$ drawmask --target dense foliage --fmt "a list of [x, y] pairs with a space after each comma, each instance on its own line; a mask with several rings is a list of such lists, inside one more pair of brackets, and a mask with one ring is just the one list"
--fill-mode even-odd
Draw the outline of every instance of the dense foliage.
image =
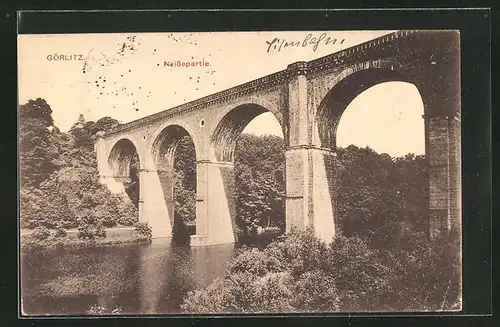
[[63, 228], [79, 228], [82, 238], [90, 239], [103, 236], [103, 228], [119, 225], [131, 225], [137, 220], [138, 214], [133, 202], [118, 195], [111, 194], [106, 187], [100, 184], [98, 175], [96, 157], [93, 147], [94, 141], [99, 133], [118, 125], [117, 121], [107, 116], [95, 122], [90, 121], [75, 126], [67, 133], [62, 133], [53, 124], [50, 107], [43, 99], [37, 99], [20, 106], [20, 128], [19, 132], [21, 179], [20, 201], [21, 209], [21, 228], [45, 227], [50, 229]]
[[55, 162], [57, 155], [57, 151], [56, 147], [51, 141], [51, 133], [49, 129], [53, 126], [52, 111], [50, 107], [45, 100], [38, 98], [20, 106], [19, 111], [19, 138], [20, 160], [21, 182], [24, 185], [32, 185], [37, 186], [51, 174], [56, 168]]
[[378, 154], [370, 148], [358, 148], [353, 145], [345, 149], [339, 148], [337, 152], [337, 159], [334, 163], [335, 167], [329, 167], [335, 174], [337, 186], [336, 208], [339, 232], [346, 236], [356, 236], [367, 237], [377, 247], [399, 246], [409, 234], [429, 230], [428, 219], [428, 184], [427, 167], [425, 157], [409, 154], [403, 157], [392, 159], [388, 154]]
[[144, 236], [148, 239], [151, 239], [152, 237], [152, 229], [147, 223], [137, 222], [134, 226], [137, 233]]
[[176, 221], [182, 222], [186, 224], [194, 224], [196, 217], [196, 157], [194, 145], [190, 137], [184, 137], [179, 142], [176, 148], [174, 156], [174, 189], [175, 213], [177, 217]]
[[[447, 238], [433, 241], [428, 239], [428, 177], [425, 157], [410, 154], [399, 158], [392, 158], [386, 154], [378, 154], [369, 148], [351, 146], [345, 149], [338, 148], [336, 160], [327, 162], [328, 173], [337, 190], [336, 202], [337, 236], [334, 243], [328, 245], [315, 238], [311, 232], [294, 232], [260, 250], [244, 247], [230, 263], [224, 278], [215, 280], [208, 288], [190, 293], [182, 307], [185, 312], [203, 313], [212, 312], [262, 312], [432, 310], [460, 309], [460, 259], [458, 235], [452, 233]], [[284, 144], [281, 138], [270, 136], [260, 137], [242, 134], [236, 148], [235, 165], [237, 223], [246, 234], [253, 234], [258, 227], [276, 226], [283, 227], [284, 215]]]
[[430, 242], [424, 237], [416, 236], [412, 244], [406, 247], [381, 250], [372, 248], [364, 238], [339, 236], [329, 245], [315, 238], [311, 230], [301, 232], [293, 231], [282, 238], [273, 242], [262, 250], [251, 248], [243, 248], [229, 264], [224, 277], [217, 279], [205, 289], [190, 292], [181, 307], [185, 312], [200, 313], [308, 312], [418, 310], [456, 310], [460, 308], [460, 269], [459, 246], [457, 235], [453, 234], [448, 238]]
[[[326, 161], [328, 179], [336, 190], [335, 203], [337, 236], [332, 244], [326, 244], [315, 238], [311, 231], [293, 231], [261, 249], [243, 247], [229, 265], [224, 278], [215, 280], [208, 288], [189, 293], [181, 309], [191, 313], [225, 312], [363, 311], [398, 310], [443, 310], [460, 308], [460, 250], [458, 233], [452, 233], [441, 239], [428, 240], [428, 175], [425, 157], [411, 154], [394, 159], [386, 154], [378, 154], [369, 148], [351, 146], [345, 149], [338, 148], [336, 159]], [[102, 132], [119, 124], [108, 116], [94, 122], [78, 122], [68, 133], [62, 133], [53, 123], [50, 106], [43, 99], [36, 99], [20, 106], [19, 136], [21, 181], [21, 228], [34, 229], [31, 235], [34, 243], [41, 244], [49, 239], [64, 237], [67, 228], [78, 228], [78, 237], [92, 241], [106, 236], [105, 227], [134, 225], [137, 233], [146, 238], [151, 238], [151, 227], [138, 223], [139, 163], [137, 154], [132, 158], [129, 181], [126, 186], [127, 195], [113, 195], [99, 181], [93, 143]], [[244, 135], [239, 138], [235, 151], [234, 185], [237, 225], [243, 240], [264, 230], [284, 230], [285, 214], [285, 147], [283, 139], [275, 136]], [[182, 225], [195, 223], [196, 187], [196, 163], [194, 144], [186, 137], [177, 145], [174, 163], [175, 232]]]
[[284, 143], [282, 138], [270, 135], [260, 136], [244, 134], [239, 137], [235, 151], [235, 177], [236, 221], [243, 234], [255, 234], [258, 228], [274, 226], [284, 229], [285, 215], [284, 197], [285, 193], [285, 164]]

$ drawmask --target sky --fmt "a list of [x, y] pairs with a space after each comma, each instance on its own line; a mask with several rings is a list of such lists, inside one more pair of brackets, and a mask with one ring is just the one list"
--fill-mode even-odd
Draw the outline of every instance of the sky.
[[[98, 34], [18, 35], [19, 99], [20, 104], [39, 97], [45, 99], [52, 108], [55, 125], [66, 132], [76, 121], [81, 112], [87, 120], [96, 120], [104, 116], [110, 116], [124, 123], [179, 105], [286, 68], [288, 64], [298, 61], [309, 61], [386, 34], [392, 31], [287, 31], [279, 32], [144, 33]], [[383, 83], [370, 88], [353, 100], [342, 117], [338, 129], [338, 146], [369, 146], [379, 152], [397, 156], [412, 152], [418, 154], [424, 153], [423, 103], [416, 87], [405, 83]], [[271, 113], [265, 113], [254, 119], [245, 129], [245, 133], [281, 135], [281, 129], [277, 121]], [[309, 33], [313, 37], [318, 37], [322, 34], [338, 41], [324, 44], [282, 48], [274, 47], [273, 39], [277, 38], [292, 42], [303, 41]], [[207, 61], [210, 66], [184, 67], [174, 67], [164, 66], [164, 61], [179, 61]]]

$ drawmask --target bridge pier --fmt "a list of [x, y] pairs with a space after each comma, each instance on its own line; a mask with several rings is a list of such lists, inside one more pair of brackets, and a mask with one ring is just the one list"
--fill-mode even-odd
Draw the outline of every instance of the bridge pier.
[[285, 154], [286, 162], [286, 232], [290, 231], [294, 226], [300, 230], [311, 226], [316, 236], [326, 242], [331, 242], [335, 235], [334, 206], [335, 193], [333, 185], [335, 181], [328, 166], [334, 163], [336, 153], [330, 150], [318, 147], [313, 143], [314, 110], [313, 105], [309, 99], [308, 92], [307, 62], [298, 62], [287, 66], [293, 75], [288, 84], [289, 128], [289, 144]]
[[429, 206], [430, 234], [431, 238], [435, 238], [445, 234], [452, 229], [461, 229], [461, 148], [460, 121], [458, 117], [444, 116], [438, 116], [436, 117], [425, 117], [426, 133], [426, 152], [428, 157], [429, 173]]
[[328, 166], [333, 164], [336, 156], [334, 152], [323, 149], [311, 147], [292, 147], [287, 149], [286, 154], [286, 231], [288, 232], [294, 227], [301, 230], [311, 226], [316, 236], [326, 242], [331, 242], [335, 235], [334, 207], [335, 191], [334, 185], [335, 181]]
[[196, 235], [191, 235], [191, 246], [200, 246], [233, 243], [235, 242], [234, 229], [234, 220], [235, 214], [233, 190], [234, 180], [234, 164], [230, 162], [221, 162], [215, 161], [203, 160], [197, 162], [197, 191], [196, 214]]
[[159, 176], [156, 170], [141, 169], [139, 173], [140, 182], [139, 207], [139, 221], [141, 222], [148, 223], [152, 230], [152, 238], [172, 237], [172, 230], [170, 213], [165, 201], [163, 190]]
[[173, 165], [169, 165], [168, 168], [157, 168], [157, 172], [158, 178], [160, 183], [164, 201], [168, 214], [168, 218], [172, 227], [174, 223], [174, 207], [175, 203], [174, 196], [174, 172]]

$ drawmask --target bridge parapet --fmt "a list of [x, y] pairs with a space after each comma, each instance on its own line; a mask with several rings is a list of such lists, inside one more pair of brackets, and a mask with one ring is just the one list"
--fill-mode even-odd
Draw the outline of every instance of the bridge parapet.
[[410, 37], [419, 32], [415, 30], [407, 30], [405, 31], [397, 31], [363, 43], [357, 45], [331, 54], [308, 62], [308, 68], [309, 74], [314, 74], [331, 68], [340, 65], [342, 65], [360, 61], [360, 57], [366, 57], [371, 54], [379, 56], [382, 51], [388, 56], [387, 50], [392, 49], [392, 51], [397, 51], [397, 47], [393, 46], [398, 42], [406, 41]]

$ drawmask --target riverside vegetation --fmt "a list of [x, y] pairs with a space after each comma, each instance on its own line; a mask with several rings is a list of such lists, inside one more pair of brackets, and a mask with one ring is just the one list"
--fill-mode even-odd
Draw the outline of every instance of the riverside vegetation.
[[[284, 175], [285, 147], [283, 139], [273, 136], [258, 136], [242, 134], [238, 142], [235, 155], [235, 195], [238, 238], [244, 245], [230, 262], [223, 278], [216, 279], [206, 288], [188, 293], [181, 307], [185, 312], [194, 313], [365, 311], [408, 310], [412, 311], [459, 310], [461, 306], [460, 236], [457, 230], [436, 240], [430, 240], [428, 234], [428, 180], [425, 156], [408, 155], [396, 158], [377, 153], [369, 148], [348, 147], [338, 149], [336, 162], [329, 163], [328, 170], [335, 173], [336, 189], [336, 239], [328, 244], [316, 239], [311, 230], [290, 232], [272, 240], [265, 246], [255, 247], [257, 236], [264, 231], [284, 231], [285, 211], [284, 201], [285, 185]], [[21, 240], [23, 250], [36, 250], [58, 246], [85, 246], [151, 239], [151, 230], [146, 224], [138, 224], [138, 156], [132, 159], [127, 197], [112, 194], [99, 183], [93, 143], [100, 133], [119, 124], [115, 119], [104, 117], [95, 122], [85, 122], [64, 133], [53, 125], [50, 106], [41, 98], [20, 105], [20, 116], [21, 228], [33, 231]], [[196, 179], [193, 141], [185, 138], [177, 148], [174, 169], [176, 222], [174, 234], [187, 224], [193, 224], [195, 219]], [[127, 240], [106, 237], [105, 227], [136, 226], [135, 231]], [[78, 228], [77, 236], [68, 237], [66, 230]]]
[[[111, 194], [99, 181], [96, 158], [93, 148], [93, 143], [98, 133], [118, 125], [116, 120], [106, 117], [95, 122], [88, 122], [81, 126], [77, 126], [67, 133], [62, 133], [53, 123], [52, 110], [45, 100], [38, 98], [20, 106], [19, 111], [19, 135], [21, 186], [20, 190], [21, 222], [21, 229], [33, 229], [32, 233], [25, 235], [21, 233], [21, 246], [23, 250], [37, 250], [63, 246], [86, 246], [144, 240], [150, 237], [139, 224], [135, 236], [124, 238], [116, 237], [106, 239], [105, 227], [134, 226], [137, 222], [138, 213], [137, 208], [132, 201], [123, 201], [122, 196]], [[77, 237], [67, 235], [66, 230], [78, 228]]]

